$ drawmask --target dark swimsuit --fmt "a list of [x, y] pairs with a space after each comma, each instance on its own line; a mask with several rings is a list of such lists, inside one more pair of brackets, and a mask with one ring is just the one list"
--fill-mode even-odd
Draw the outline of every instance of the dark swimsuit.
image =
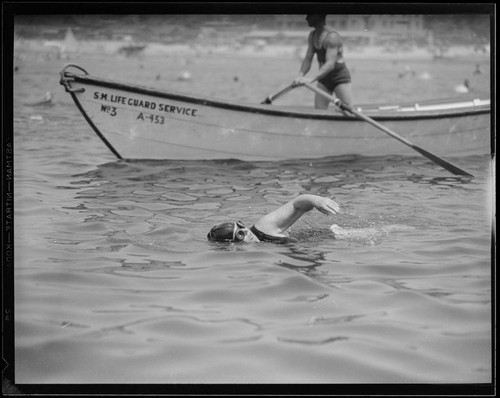
[[259, 240], [265, 242], [280, 243], [284, 243], [299, 242], [294, 238], [290, 237], [286, 237], [272, 236], [264, 233], [259, 230], [254, 226], [253, 225], [250, 229], [250, 230]]
[[[351, 83], [351, 76], [349, 71], [347, 67], [344, 62], [336, 62], [333, 70], [332, 70], [326, 75], [320, 79], [318, 81], [322, 84], [332, 93], [338, 85], [347, 83]], [[312, 46], [314, 52], [317, 56], [318, 64], [323, 65], [326, 61], [326, 48], [323, 47], [323, 44], [327, 36], [331, 33], [337, 33], [333, 31], [327, 31], [320, 45], [320, 47], [318, 50], [314, 45], [314, 41]], [[338, 51], [342, 51], [342, 47], [341, 49]]]

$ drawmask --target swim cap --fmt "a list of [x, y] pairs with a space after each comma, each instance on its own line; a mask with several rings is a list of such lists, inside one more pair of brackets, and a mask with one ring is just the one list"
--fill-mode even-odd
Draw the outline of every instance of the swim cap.
[[229, 242], [237, 242], [242, 241], [245, 237], [247, 231], [241, 230], [246, 227], [242, 222], [238, 221], [239, 222], [228, 222], [217, 225], [213, 227], [207, 235], [208, 240], [214, 241]]

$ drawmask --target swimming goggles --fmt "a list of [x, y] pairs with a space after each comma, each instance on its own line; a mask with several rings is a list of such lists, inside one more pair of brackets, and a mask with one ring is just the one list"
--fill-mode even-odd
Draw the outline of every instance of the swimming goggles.
[[241, 221], [238, 221], [234, 223], [233, 237], [233, 241], [243, 241], [248, 232], [245, 226]]

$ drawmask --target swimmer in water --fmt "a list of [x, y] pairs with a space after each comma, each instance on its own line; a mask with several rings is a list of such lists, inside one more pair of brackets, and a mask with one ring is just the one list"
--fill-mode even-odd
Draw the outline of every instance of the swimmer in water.
[[281, 243], [298, 242], [295, 238], [290, 237], [287, 231], [301, 216], [314, 208], [326, 215], [334, 215], [340, 212], [340, 207], [336, 202], [329, 198], [308, 194], [304, 194], [295, 198], [286, 204], [259, 219], [251, 228], [247, 228], [244, 224], [239, 221], [235, 222], [227, 222], [214, 226], [207, 235], [208, 240], [212, 241], [227, 242], [257, 242], [262, 241], [266, 242]]

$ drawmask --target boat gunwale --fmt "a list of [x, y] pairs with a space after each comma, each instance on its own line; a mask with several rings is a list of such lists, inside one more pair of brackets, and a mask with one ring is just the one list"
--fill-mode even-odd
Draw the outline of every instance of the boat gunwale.
[[[64, 75], [69, 78], [77, 82], [90, 84], [140, 94], [175, 100], [238, 111], [276, 116], [323, 120], [360, 121], [355, 116], [351, 116], [319, 113], [308, 112], [302, 112], [295, 110], [271, 107], [268, 105], [254, 104], [231, 103], [220, 99], [197, 97], [187, 94], [175, 93], [137, 85], [133, 85], [91, 76], [76, 74], [65, 70]], [[379, 121], [397, 120], [408, 121], [422, 119], [437, 119], [455, 117], [465, 117], [474, 115], [490, 113], [490, 105], [472, 105], [469, 107], [462, 107], [453, 109], [433, 110], [413, 110], [407, 111], [381, 110], [377, 111], [387, 113], [375, 115], [370, 112], [372, 118]], [[465, 101], [457, 99], [456, 103]]]

